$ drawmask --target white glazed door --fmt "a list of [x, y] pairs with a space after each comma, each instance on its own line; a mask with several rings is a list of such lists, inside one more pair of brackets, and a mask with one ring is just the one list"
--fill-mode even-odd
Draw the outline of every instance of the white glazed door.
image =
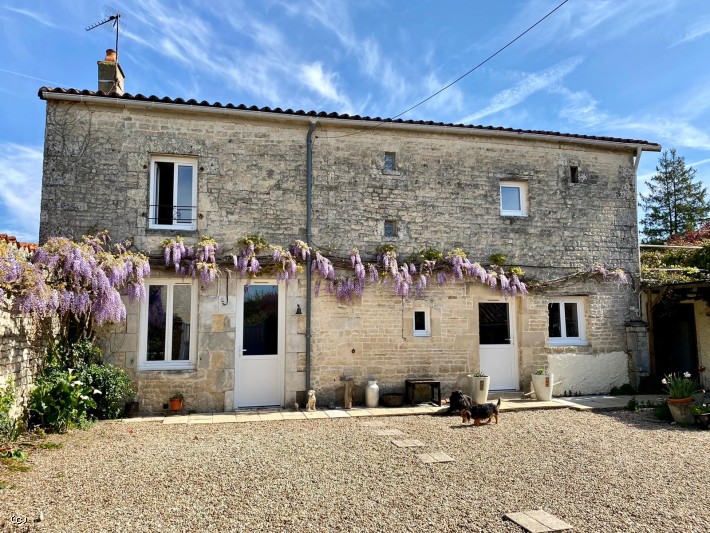
[[516, 350], [516, 345], [513, 333], [513, 308], [506, 302], [481, 302], [479, 306], [480, 367], [482, 372], [490, 377], [490, 390], [517, 390], [519, 386]]
[[247, 289], [238, 289], [237, 306], [237, 325], [235, 393], [235, 407], [281, 406], [283, 402], [284, 386], [283, 378], [284, 372], [285, 296], [276, 282], [252, 282]]

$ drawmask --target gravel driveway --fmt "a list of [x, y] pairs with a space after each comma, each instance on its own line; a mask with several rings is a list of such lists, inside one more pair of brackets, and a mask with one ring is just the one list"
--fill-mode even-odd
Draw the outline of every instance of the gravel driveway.
[[[517, 525], [501, 520], [504, 513], [541, 508], [572, 524], [577, 532], [636, 531], [710, 532], [710, 514], [708, 510], [710, 433], [680, 428], [656, 421], [648, 411], [599, 413], [557, 410], [503, 413], [499, 425], [461, 427], [459, 418], [424, 416], [196, 425], [163, 425], [158, 423], [102, 422], [88, 430], [50, 438], [65, 443], [61, 450], [37, 450], [30, 461], [31, 471], [9, 473], [0, 469], [0, 478], [15, 484], [14, 488], [0, 491], [0, 530], [15, 531], [445, 531], [522, 531]], [[415, 456], [426, 451], [443, 451], [455, 459], [455, 463], [422, 464]], [[428, 448], [396, 448], [390, 440], [405, 438], [422, 440]], [[407, 437], [378, 436], [382, 429], [400, 429]], [[11, 524], [12, 515], [30, 518], [25, 527]], [[33, 523], [41, 509], [44, 519]]]

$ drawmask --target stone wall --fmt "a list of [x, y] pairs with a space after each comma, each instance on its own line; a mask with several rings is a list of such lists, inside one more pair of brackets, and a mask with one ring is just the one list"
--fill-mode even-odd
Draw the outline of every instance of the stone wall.
[[34, 330], [31, 321], [22, 318], [9, 312], [0, 310], [0, 387], [4, 387], [10, 379], [14, 379], [15, 387], [16, 408], [13, 414], [20, 415], [28, 406], [30, 389], [36, 375], [40, 371], [44, 352], [43, 344], [34, 337]]
[[[457, 246], [485, 264], [492, 253], [504, 254], [510, 263], [523, 265], [529, 279], [548, 280], [600, 263], [638, 275], [635, 178], [631, 148], [572, 143], [565, 139], [508, 138], [463, 130], [434, 131], [397, 129], [386, 126], [353, 136], [353, 125], [326, 124], [316, 128], [313, 164], [313, 244], [345, 257], [356, 246], [367, 259], [381, 243], [396, 244], [401, 257], [430, 245], [446, 252]], [[270, 115], [199, 114], [176, 106], [173, 111], [131, 108], [104, 100], [79, 105], [48, 100], [40, 239], [57, 234], [76, 236], [105, 227], [117, 238], [133, 237], [139, 249], [153, 253], [173, 231], [147, 229], [151, 154], [197, 157], [197, 231], [181, 233], [190, 241], [209, 234], [229, 250], [241, 236], [258, 233], [271, 243], [285, 245], [305, 235], [305, 141], [308, 123]], [[402, 301], [385, 288], [366, 291], [362, 301], [343, 306], [325, 293], [313, 301], [312, 382], [324, 402], [339, 399], [343, 374], [356, 378], [356, 399], [361, 397], [365, 379], [375, 374], [385, 391], [403, 387], [404, 378], [431, 375], [452, 388], [461, 374], [479, 369], [477, 303], [490, 290], [470, 283], [431, 288], [422, 299]], [[552, 286], [544, 293], [516, 300], [520, 388], [527, 388], [531, 369], [547, 363], [566, 379], [556, 392], [571, 388], [586, 392], [605, 392], [620, 380], [629, 381], [620, 370], [627, 350], [625, 326], [636, 296], [634, 285], [576, 281]], [[214, 287], [199, 293], [198, 367], [193, 371], [137, 372], [138, 308], [131, 306], [124, 330], [108, 339], [110, 356], [134, 373], [143, 410], [159, 410], [173, 392], [185, 393], [188, 408], [214, 410], [233, 409], [236, 337], [236, 293], [241, 287], [232, 281], [226, 306], [226, 279], [222, 279], [218, 296]], [[291, 404], [305, 389], [305, 317], [295, 315], [296, 303], [305, 310], [304, 279], [287, 288], [286, 352], [284, 374], [284, 403]], [[552, 347], [547, 340], [547, 307], [549, 295], [583, 296], [589, 342], [585, 346]], [[529, 212], [525, 218], [499, 215], [499, 184], [503, 178], [527, 183]], [[419, 306], [431, 311], [432, 337], [412, 337], [412, 310]], [[397, 171], [384, 172], [384, 152], [396, 153]], [[384, 237], [384, 219], [397, 221], [398, 236]], [[570, 164], [579, 167], [578, 183], [570, 182]], [[600, 377], [590, 380], [585, 374], [598, 372]]]

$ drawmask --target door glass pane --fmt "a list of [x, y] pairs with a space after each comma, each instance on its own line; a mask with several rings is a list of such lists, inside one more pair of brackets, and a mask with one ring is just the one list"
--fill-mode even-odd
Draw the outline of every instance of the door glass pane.
[[520, 187], [513, 187], [501, 186], [501, 205], [503, 211], [521, 211], [520, 192]]
[[175, 223], [186, 224], [191, 224], [193, 220], [192, 192], [193, 186], [193, 166], [178, 165], [178, 175], [176, 220]]
[[167, 285], [151, 285], [148, 289], [149, 294], [148, 299], [148, 317], [147, 340], [147, 350], [146, 357], [147, 361], [165, 361], [166, 317], [165, 307], [167, 306]]
[[191, 301], [192, 291], [190, 285], [174, 285], [173, 290], [172, 337], [171, 360], [189, 360], [190, 353]]
[[277, 345], [278, 341], [278, 286], [250, 285], [246, 290], [244, 298], [243, 345], [243, 356], [266, 355], [274, 355], [278, 353]]
[[561, 328], [560, 307], [560, 303], [548, 303], [549, 329], [549, 338], [560, 338], [562, 335]]
[[565, 317], [566, 337], [579, 337], [579, 330], [577, 308], [577, 303], [564, 303]]
[[155, 221], [159, 224], [172, 225], [174, 213], [173, 199], [174, 193], [174, 164], [165, 162], [156, 162], [155, 174], [156, 176], [156, 189], [154, 203], [154, 212], [157, 216]]
[[479, 326], [480, 344], [510, 344], [508, 309], [508, 303], [479, 303]]

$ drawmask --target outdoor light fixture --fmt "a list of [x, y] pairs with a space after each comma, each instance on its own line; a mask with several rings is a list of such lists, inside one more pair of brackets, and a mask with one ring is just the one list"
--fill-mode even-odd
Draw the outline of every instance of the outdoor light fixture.
[[297, 315], [301, 315], [302, 314], [302, 310], [301, 309], [300, 304], [297, 304], [297, 309], [295, 314]]

